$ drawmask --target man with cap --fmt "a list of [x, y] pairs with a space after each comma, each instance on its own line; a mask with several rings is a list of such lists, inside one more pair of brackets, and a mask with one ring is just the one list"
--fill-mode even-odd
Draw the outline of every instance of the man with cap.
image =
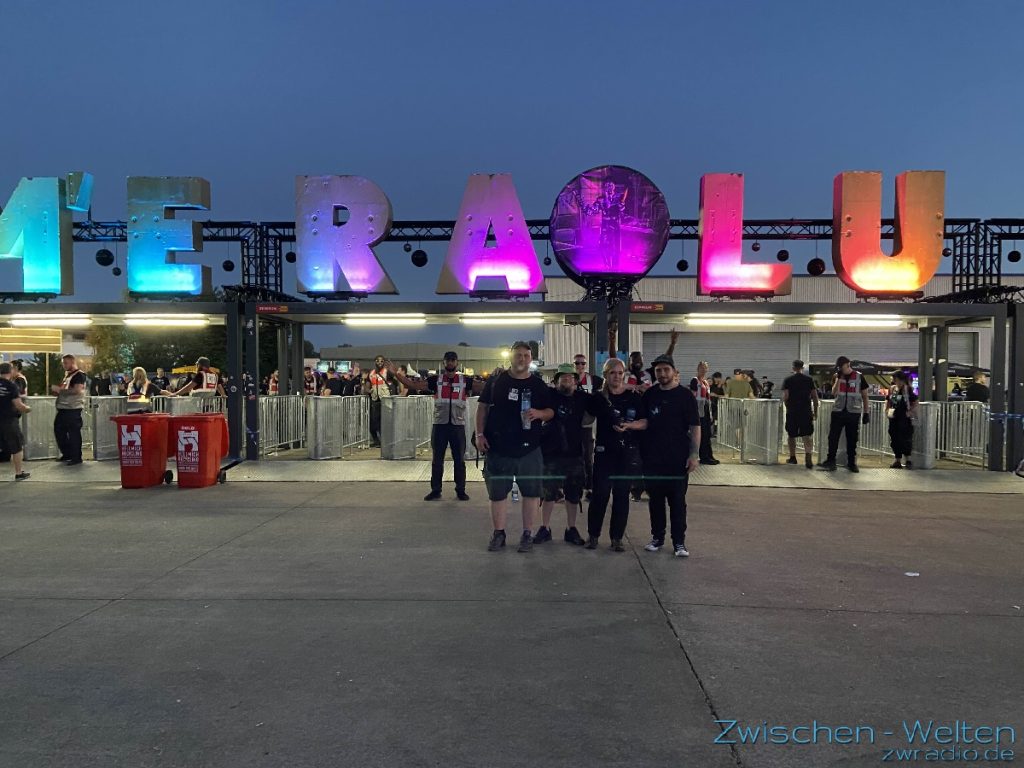
[[564, 538], [565, 542], [583, 546], [585, 542], [576, 527], [576, 517], [580, 507], [585, 478], [584, 457], [584, 432], [591, 428], [583, 426], [592, 396], [578, 387], [579, 376], [574, 365], [562, 364], [555, 371], [552, 401], [555, 417], [544, 425], [541, 447], [544, 463], [544, 472], [542, 496], [542, 524], [534, 537], [534, 543], [539, 544], [551, 540], [550, 523], [554, 505], [561, 491], [564, 495], [567, 523]]
[[654, 361], [653, 367], [657, 384], [644, 392], [643, 399], [647, 414], [647, 429], [644, 436], [643, 451], [644, 479], [649, 499], [652, 539], [644, 548], [651, 552], [658, 551], [664, 544], [666, 532], [666, 503], [668, 504], [674, 553], [675, 557], [688, 557], [689, 553], [685, 546], [686, 518], [686, 497], [689, 473], [695, 470], [700, 462], [698, 454], [701, 441], [701, 421], [695, 396], [689, 389], [679, 385], [673, 358], [668, 355], [660, 355]]
[[434, 397], [433, 423], [431, 437], [432, 455], [431, 478], [431, 490], [423, 499], [429, 501], [440, 499], [445, 456], [450, 445], [454, 464], [454, 479], [457, 498], [462, 501], [470, 500], [466, 490], [466, 429], [465, 425], [467, 401], [473, 387], [473, 378], [458, 371], [459, 359], [456, 351], [447, 351], [444, 356], [444, 369], [439, 374], [429, 375], [425, 380], [409, 378], [389, 360], [386, 364], [387, 370], [412, 393], [428, 393]]
[[226, 396], [223, 386], [217, 373], [212, 371], [210, 360], [205, 357], [199, 357], [196, 363], [196, 372], [184, 386], [176, 391], [172, 392], [172, 396], [180, 396], [190, 394], [209, 396], [218, 395], [222, 397]]
[[839, 439], [844, 430], [846, 435], [848, 469], [852, 472], [860, 472], [856, 462], [856, 451], [859, 435], [860, 424], [868, 424], [870, 419], [868, 407], [868, 383], [862, 375], [851, 367], [849, 358], [841, 355], [836, 362], [836, 372], [832, 387], [832, 392], [834, 399], [828, 439], [828, 454], [825, 461], [818, 465], [824, 470], [835, 471]]
[[782, 398], [786, 408], [785, 427], [788, 437], [789, 458], [787, 464], [797, 464], [796, 451], [796, 437], [802, 438], [805, 455], [805, 466], [809, 469], [814, 468], [812, 458], [814, 425], [817, 415], [819, 402], [813, 379], [803, 372], [804, 364], [802, 360], [794, 360], [792, 364], [793, 373], [782, 382]]

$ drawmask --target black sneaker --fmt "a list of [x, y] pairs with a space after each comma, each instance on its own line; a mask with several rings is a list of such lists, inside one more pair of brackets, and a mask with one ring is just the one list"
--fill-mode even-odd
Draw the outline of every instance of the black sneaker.
[[505, 547], [506, 543], [506, 536], [505, 532], [496, 530], [493, 533], [488, 546], [488, 551], [497, 551]]
[[611, 539], [610, 549], [615, 552], [625, 552], [625, 548], [621, 539]]
[[441, 492], [439, 491], [432, 490], [428, 494], [424, 496], [424, 501], [430, 501], [439, 500], [441, 497]]
[[533, 545], [533, 538], [529, 532], [524, 531], [522, 535], [518, 546], [517, 551], [521, 553], [526, 553], [532, 551]]
[[642, 501], [641, 495], [636, 494], [632, 494], [631, 497], [631, 501], [634, 502], [638, 503]]
[[64, 462], [66, 466], [72, 466], [81, 465], [83, 462], [83, 460], [79, 458], [80, 459], [70, 459]]
[[848, 466], [848, 470], [853, 473], [859, 473], [860, 471], [858, 466], [854, 463], [855, 464], [849, 464]]
[[835, 461], [825, 461], [818, 464], [819, 468], [826, 471], [837, 471], [837, 466]]
[[706, 465], [717, 465], [721, 463], [719, 460], [712, 458], [708, 459], [700, 460], [699, 464]]
[[16, 482], [17, 481], [27, 480], [30, 476], [30, 472], [23, 472], [16, 474], [14, 478]]
[[890, 465], [890, 468], [895, 469], [901, 469], [903, 468], [903, 464], [898, 460], [894, 462], [894, 463]]
[[539, 544], [552, 540], [550, 528], [545, 526], [541, 526], [533, 538], [533, 543]]
[[459, 501], [468, 501], [471, 499], [465, 491], [457, 491], [456, 496]]
[[585, 546], [586, 549], [593, 550], [597, 548], [599, 539], [594, 536], [589, 536]]
[[913, 465], [912, 466], [912, 461], [908, 459], [908, 460], [905, 461], [905, 468], [908, 469], [912, 469]]
[[786, 464], [796, 465], [798, 462], [795, 456], [790, 456], [787, 460]]
[[573, 527], [565, 530], [564, 541], [574, 545], [585, 545], [585, 541], [581, 536], [576, 527]]
[[807, 469], [813, 469], [814, 465], [813, 459], [809, 453], [805, 457], [805, 465]]

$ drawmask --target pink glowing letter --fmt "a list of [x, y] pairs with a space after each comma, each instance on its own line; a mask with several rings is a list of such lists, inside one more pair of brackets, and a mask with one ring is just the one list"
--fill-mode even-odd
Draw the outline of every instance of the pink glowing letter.
[[[453, 294], [489, 291], [525, 294], [544, 291], [544, 279], [510, 174], [473, 174], [469, 178], [437, 287], [437, 294]], [[494, 246], [487, 245], [488, 233], [493, 233]]]
[[862, 293], [910, 294], [920, 290], [935, 274], [941, 261], [944, 227], [944, 171], [909, 171], [896, 176], [894, 244], [892, 257], [880, 250], [881, 172], [844, 172], [834, 178], [832, 253], [836, 272], [845, 284]]
[[748, 294], [767, 295], [789, 295], [792, 289], [792, 270], [788, 264], [743, 264], [742, 259], [743, 187], [744, 183], [742, 174], [706, 174], [701, 178], [700, 201], [700, 215], [698, 239], [698, 295], [717, 293], [732, 295]]
[[360, 176], [296, 176], [296, 205], [297, 271], [300, 291], [308, 294], [357, 293], [397, 293], [395, 286], [371, 248], [389, 235], [392, 218], [392, 208], [389, 200], [381, 188], [371, 181]]

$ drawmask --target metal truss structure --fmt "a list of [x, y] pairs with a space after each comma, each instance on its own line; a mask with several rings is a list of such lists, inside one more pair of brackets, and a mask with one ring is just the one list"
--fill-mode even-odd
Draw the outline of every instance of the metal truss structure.
[[[977, 290], [1001, 286], [1003, 241], [1024, 240], [1024, 219], [946, 219], [944, 237], [952, 259], [953, 289], [952, 300], [971, 301]], [[212, 242], [239, 242], [242, 284], [233, 288], [240, 294], [253, 299], [273, 299], [286, 296], [282, 290], [282, 263], [287, 244], [295, 242], [295, 222], [226, 222], [202, 221], [204, 240]], [[832, 219], [751, 219], [743, 222], [743, 239], [758, 241], [812, 241], [832, 240]], [[393, 222], [385, 242], [444, 242], [451, 239], [455, 221], [408, 220]], [[89, 220], [74, 223], [74, 242], [127, 242], [127, 222], [100, 222]], [[584, 288], [587, 299], [605, 299], [613, 306], [631, 294], [633, 282], [594, 280]], [[698, 240], [699, 223], [697, 219], [671, 219], [670, 240]], [[549, 240], [549, 222], [545, 219], [529, 219], [526, 223], [532, 240]], [[894, 220], [885, 218], [881, 223], [881, 238], [891, 240], [894, 236]]]

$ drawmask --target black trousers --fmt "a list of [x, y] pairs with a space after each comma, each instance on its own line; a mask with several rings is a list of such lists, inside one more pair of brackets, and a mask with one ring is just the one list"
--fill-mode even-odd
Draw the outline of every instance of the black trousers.
[[847, 462], [849, 466], [856, 463], [856, 450], [859, 437], [859, 429], [861, 422], [861, 414], [844, 411], [833, 411], [831, 415], [830, 428], [828, 438], [828, 449], [827, 462], [835, 462], [841, 433], [845, 430], [847, 449]]
[[890, 439], [890, 444], [896, 459], [899, 460], [904, 456], [910, 459], [913, 451], [913, 443], [914, 427], [912, 422], [908, 419], [889, 419], [888, 432]]
[[625, 477], [617, 477], [613, 481], [612, 476], [618, 476], [625, 473], [624, 462], [599, 452], [595, 457], [593, 476], [592, 498], [588, 510], [588, 534], [593, 537], [600, 537], [609, 500], [611, 499], [612, 509], [609, 529], [610, 539], [622, 539], [625, 533], [629, 515], [631, 478]]
[[711, 442], [712, 434], [712, 420], [710, 416], [705, 416], [700, 418], [701, 433], [701, 437], [699, 449], [699, 460], [705, 461], [714, 459]]
[[381, 414], [381, 404], [380, 400], [371, 398], [369, 410], [369, 426], [372, 442], [380, 444]]
[[584, 489], [593, 489], [594, 452], [595, 446], [595, 437], [592, 427], [583, 426], [583, 451], [584, 473]]
[[54, 432], [57, 445], [61, 456], [66, 459], [78, 461], [82, 460], [82, 437], [81, 433], [83, 424], [81, 409], [64, 409], [57, 410], [54, 425]]
[[431, 438], [432, 454], [431, 477], [431, 491], [440, 493], [441, 489], [445, 456], [450, 445], [454, 464], [454, 480], [456, 491], [464, 494], [466, 485], [466, 470], [465, 453], [466, 447], [465, 426], [452, 424], [433, 424]]
[[688, 488], [688, 475], [684, 469], [681, 477], [668, 479], [647, 479], [646, 484], [649, 497], [649, 507], [652, 538], [664, 542], [666, 531], [666, 502], [671, 526], [671, 538], [674, 546], [684, 545], [687, 521], [686, 495]]

